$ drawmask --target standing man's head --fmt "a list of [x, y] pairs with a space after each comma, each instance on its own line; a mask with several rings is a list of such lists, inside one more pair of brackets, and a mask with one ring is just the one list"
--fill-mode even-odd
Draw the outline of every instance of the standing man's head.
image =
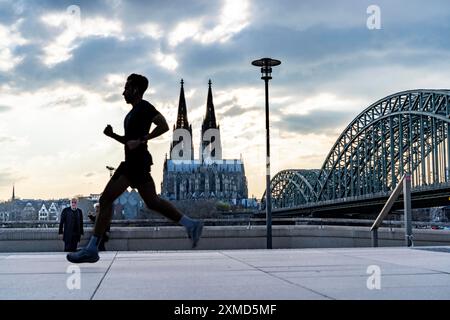
[[78, 199], [76, 198], [72, 198], [71, 201], [71, 208], [72, 210], [76, 210], [77, 208], [78, 203]]
[[147, 78], [141, 75], [135, 74], [131, 74], [127, 79], [124, 90], [123, 95], [127, 104], [132, 104], [141, 100], [144, 94], [148, 87], [149, 82]]

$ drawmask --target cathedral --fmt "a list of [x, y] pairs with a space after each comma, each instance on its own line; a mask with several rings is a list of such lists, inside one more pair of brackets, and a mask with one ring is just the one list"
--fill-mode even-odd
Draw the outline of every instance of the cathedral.
[[194, 148], [192, 138], [192, 125], [188, 123], [187, 108], [184, 91], [184, 83], [182, 79], [179, 101], [177, 120], [173, 128], [173, 137], [170, 149], [170, 157], [165, 159], [161, 192], [162, 197], [172, 200], [218, 199], [237, 203], [241, 200], [248, 198], [247, 180], [245, 174], [243, 159], [222, 159], [222, 152], [220, 128], [216, 121], [211, 84], [210, 79], [206, 107], [206, 114], [202, 123], [199, 147], [198, 159], [194, 159]]

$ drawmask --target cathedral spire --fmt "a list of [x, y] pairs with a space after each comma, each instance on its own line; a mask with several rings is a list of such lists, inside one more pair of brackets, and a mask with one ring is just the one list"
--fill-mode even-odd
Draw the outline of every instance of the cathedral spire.
[[185, 80], [181, 79], [181, 85], [179, 101], [178, 111], [176, 128], [178, 129], [180, 128], [189, 129], [189, 126], [187, 114], [187, 108], [185, 99], [184, 88], [184, 81]]
[[207, 106], [205, 118], [204, 117], [202, 128], [202, 132], [204, 132], [209, 129], [217, 129], [216, 119], [212, 93], [212, 87], [211, 89], [212, 83], [210, 79], [208, 83], [209, 85], [207, 101]]
[[[199, 158], [202, 163], [209, 157], [215, 160], [221, 160], [222, 156], [220, 134], [220, 128], [217, 124], [216, 119], [215, 110], [213, 101], [212, 88], [211, 89], [212, 83], [210, 79], [208, 83], [209, 87], [208, 90], [207, 105], [206, 114], [203, 120], [201, 134], [200, 150], [200, 154]], [[206, 134], [209, 130], [209, 132], [206, 136]]]
[[13, 185], [12, 196], [12, 201], [15, 201], [15, 185]]
[[[194, 158], [193, 152], [192, 133], [192, 126], [188, 123], [187, 109], [184, 90], [184, 81], [185, 80], [181, 79], [181, 84], [179, 100], [178, 112], [177, 116], [176, 125], [174, 125], [174, 139], [171, 145], [170, 150], [170, 159], [172, 159], [173, 153], [172, 155], [173, 150], [179, 143], [183, 143], [183, 147], [189, 150], [191, 155], [190, 157], [192, 161]], [[180, 136], [180, 132], [177, 133], [178, 129], [183, 129], [189, 132], [189, 141], [184, 141], [186, 137], [185, 134]], [[176, 156], [183, 156], [183, 151], [179, 151], [181, 152]]]

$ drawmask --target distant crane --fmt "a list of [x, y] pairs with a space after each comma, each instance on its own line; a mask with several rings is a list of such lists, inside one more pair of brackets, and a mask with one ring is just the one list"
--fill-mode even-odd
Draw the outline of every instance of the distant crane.
[[115, 169], [115, 168], [110, 166], [106, 166], [106, 167], [109, 171], [110, 173], [110, 177], [112, 177], [114, 173]]

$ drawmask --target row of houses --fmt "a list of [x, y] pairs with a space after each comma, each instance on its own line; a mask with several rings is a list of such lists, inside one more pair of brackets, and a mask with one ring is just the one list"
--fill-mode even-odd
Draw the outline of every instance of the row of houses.
[[[0, 222], [17, 221], [44, 221], [55, 222], [60, 220], [61, 213], [65, 208], [70, 206], [70, 199], [51, 200], [15, 199], [4, 203], [0, 203]], [[136, 219], [139, 215], [140, 210], [144, 207], [144, 203], [136, 190], [126, 191], [114, 202], [113, 208], [114, 212], [113, 218], [118, 220], [123, 219]], [[88, 220], [88, 214], [94, 212], [94, 204], [99, 202], [99, 195], [90, 195], [90, 196], [78, 198], [78, 208], [82, 210], [84, 220]]]
[[54, 202], [48, 203], [37, 203], [37, 201], [29, 201], [24, 204], [16, 203], [6, 210], [0, 210], [0, 221], [37, 221], [35, 220], [44, 221], [59, 221], [60, 216], [61, 212], [67, 205], [61, 205]]

